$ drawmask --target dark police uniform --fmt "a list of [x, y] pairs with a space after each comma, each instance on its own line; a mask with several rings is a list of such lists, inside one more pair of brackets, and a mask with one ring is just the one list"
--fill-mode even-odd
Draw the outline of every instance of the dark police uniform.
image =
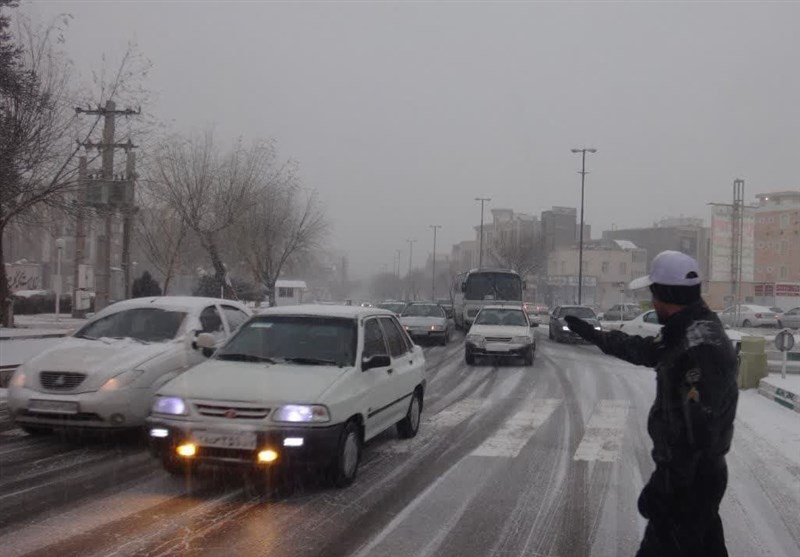
[[737, 375], [737, 355], [718, 318], [701, 300], [671, 316], [664, 325], [660, 335], [654, 338], [631, 336], [620, 331], [600, 332], [584, 322], [570, 320], [570, 327], [605, 352], [635, 364], [655, 368], [657, 385], [655, 402], [649, 412], [648, 431], [654, 446], [652, 454], [656, 469], [640, 495], [638, 505], [640, 513], [649, 521], [637, 557], [708, 557], [727, 556], [722, 525], [718, 512], [727, 483], [725, 456], [730, 448], [738, 396]]

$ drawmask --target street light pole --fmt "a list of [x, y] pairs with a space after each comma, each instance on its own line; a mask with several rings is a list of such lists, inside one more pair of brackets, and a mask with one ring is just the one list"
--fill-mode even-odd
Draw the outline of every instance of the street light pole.
[[585, 167], [586, 153], [596, 153], [597, 149], [592, 148], [571, 149], [571, 153], [581, 153], [582, 157], [582, 165], [580, 173], [581, 175], [581, 201], [580, 224], [579, 257], [578, 297], [578, 305], [582, 304], [583, 268], [583, 254], [584, 220], [584, 207], [585, 185], [585, 175], [587, 174]]
[[65, 240], [62, 238], [57, 238], [55, 242], [57, 253], [57, 280], [55, 283], [55, 311], [56, 321], [60, 321], [60, 296], [62, 292], [62, 269], [61, 271], [62, 254], [65, 247]]
[[437, 230], [441, 228], [441, 225], [429, 225], [429, 228], [433, 229], [433, 241], [432, 264], [432, 293], [431, 300], [434, 301], [436, 300], [435, 294], [436, 274], [436, 248]]
[[482, 268], [483, 248], [484, 224], [484, 204], [491, 201], [491, 198], [475, 198], [475, 201], [479, 201], [481, 204], [481, 215], [480, 228], [479, 251], [479, 268]]
[[409, 300], [412, 295], [413, 288], [412, 275], [412, 270], [413, 248], [413, 244], [418, 240], [412, 239], [406, 240], [409, 245], [409, 268], [408, 272], [409, 294]]

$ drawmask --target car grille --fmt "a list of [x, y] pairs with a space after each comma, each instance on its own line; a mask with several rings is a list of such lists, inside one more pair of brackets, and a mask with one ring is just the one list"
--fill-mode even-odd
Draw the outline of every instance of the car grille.
[[86, 374], [71, 372], [65, 372], [45, 371], [40, 373], [40, 382], [43, 388], [49, 390], [66, 391], [73, 390], [79, 386], [86, 378]]
[[506, 343], [511, 342], [511, 338], [509, 337], [487, 337], [485, 338], [486, 342], [493, 342]]
[[202, 403], [195, 403], [196, 410], [202, 415], [212, 417], [235, 419], [248, 419], [255, 420], [264, 418], [270, 413], [270, 408], [260, 407], [250, 407], [225, 405]]

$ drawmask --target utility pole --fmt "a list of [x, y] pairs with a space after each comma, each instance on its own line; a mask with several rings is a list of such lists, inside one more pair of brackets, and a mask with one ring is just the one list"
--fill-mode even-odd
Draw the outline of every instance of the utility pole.
[[409, 299], [413, 294], [413, 287], [412, 270], [413, 248], [413, 244], [418, 240], [412, 239], [406, 240], [409, 245], [409, 269], [408, 273], [409, 295]]
[[78, 177], [79, 181], [76, 203], [75, 240], [75, 250], [73, 278], [72, 318], [84, 318], [86, 313], [85, 309], [79, 308], [79, 303], [80, 293], [89, 285], [81, 285], [81, 271], [85, 269], [86, 211], [86, 206], [87, 202], [86, 195], [88, 183], [87, 159], [85, 155], [79, 157]]
[[117, 115], [136, 115], [141, 112], [130, 109], [116, 110], [115, 101], [107, 100], [104, 108], [99, 106], [95, 109], [76, 108], [76, 113], [101, 116], [104, 118], [102, 141], [98, 143], [87, 141], [83, 145], [88, 148], [96, 147], [101, 154], [101, 166], [99, 192], [97, 187], [92, 188], [94, 195], [89, 197], [88, 202], [96, 207], [99, 214], [104, 217], [103, 233], [98, 236], [97, 242], [98, 246], [95, 273], [96, 286], [95, 311], [99, 311], [109, 305], [111, 297], [111, 249], [113, 241], [113, 220], [117, 208], [125, 206], [127, 184], [123, 184], [121, 189], [114, 181], [127, 182], [123, 179], [117, 180], [114, 175], [114, 153], [116, 148], [131, 149], [135, 147], [129, 140], [126, 144], [115, 144], [115, 119]]
[[582, 165], [580, 173], [581, 175], [581, 200], [580, 223], [579, 258], [578, 296], [578, 305], [582, 304], [583, 270], [583, 256], [584, 220], [584, 207], [585, 185], [585, 177], [587, 173], [585, 167], [586, 153], [596, 153], [597, 149], [592, 148], [571, 149], [571, 153], [581, 153], [582, 157]]
[[432, 264], [432, 291], [431, 300], [434, 301], [436, 300], [435, 292], [436, 282], [436, 247], [437, 233], [438, 229], [443, 227], [440, 225], [428, 225], [433, 231], [433, 241]]
[[491, 198], [475, 198], [475, 201], [479, 201], [481, 205], [480, 233], [479, 246], [479, 268], [482, 268], [483, 252], [484, 223], [484, 204], [491, 201]]

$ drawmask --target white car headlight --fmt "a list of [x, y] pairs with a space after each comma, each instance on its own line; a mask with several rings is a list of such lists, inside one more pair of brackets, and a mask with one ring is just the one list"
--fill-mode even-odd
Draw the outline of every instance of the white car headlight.
[[152, 412], [157, 414], [178, 415], [186, 415], [188, 414], [186, 402], [181, 397], [157, 396], [154, 401], [152, 407]]
[[109, 391], [121, 389], [129, 386], [135, 381], [144, 373], [143, 370], [128, 370], [113, 377], [105, 382], [100, 389], [102, 391]]
[[319, 405], [285, 405], [277, 409], [273, 417], [273, 421], [279, 422], [298, 423], [320, 423], [330, 421], [330, 415], [328, 410], [325, 406]]
[[25, 387], [27, 380], [27, 375], [24, 369], [24, 366], [19, 366], [15, 371], [13, 375], [9, 384], [10, 388], [20, 388]]
[[564, 331], [568, 331], [570, 330], [568, 326], [564, 325], [566, 326], [562, 326], [562, 330]]
[[516, 336], [512, 338], [512, 343], [519, 344], [526, 344], [531, 342], [531, 338], [528, 336]]
[[466, 341], [469, 342], [476, 344], [480, 344], [484, 343], [484, 339], [481, 335], [475, 334], [468, 334], [466, 337]]
[[594, 328], [599, 331], [603, 329], [599, 326], [595, 326]]
[[440, 331], [444, 330], [444, 326], [440, 325], [433, 325], [429, 328], [433, 331]]

